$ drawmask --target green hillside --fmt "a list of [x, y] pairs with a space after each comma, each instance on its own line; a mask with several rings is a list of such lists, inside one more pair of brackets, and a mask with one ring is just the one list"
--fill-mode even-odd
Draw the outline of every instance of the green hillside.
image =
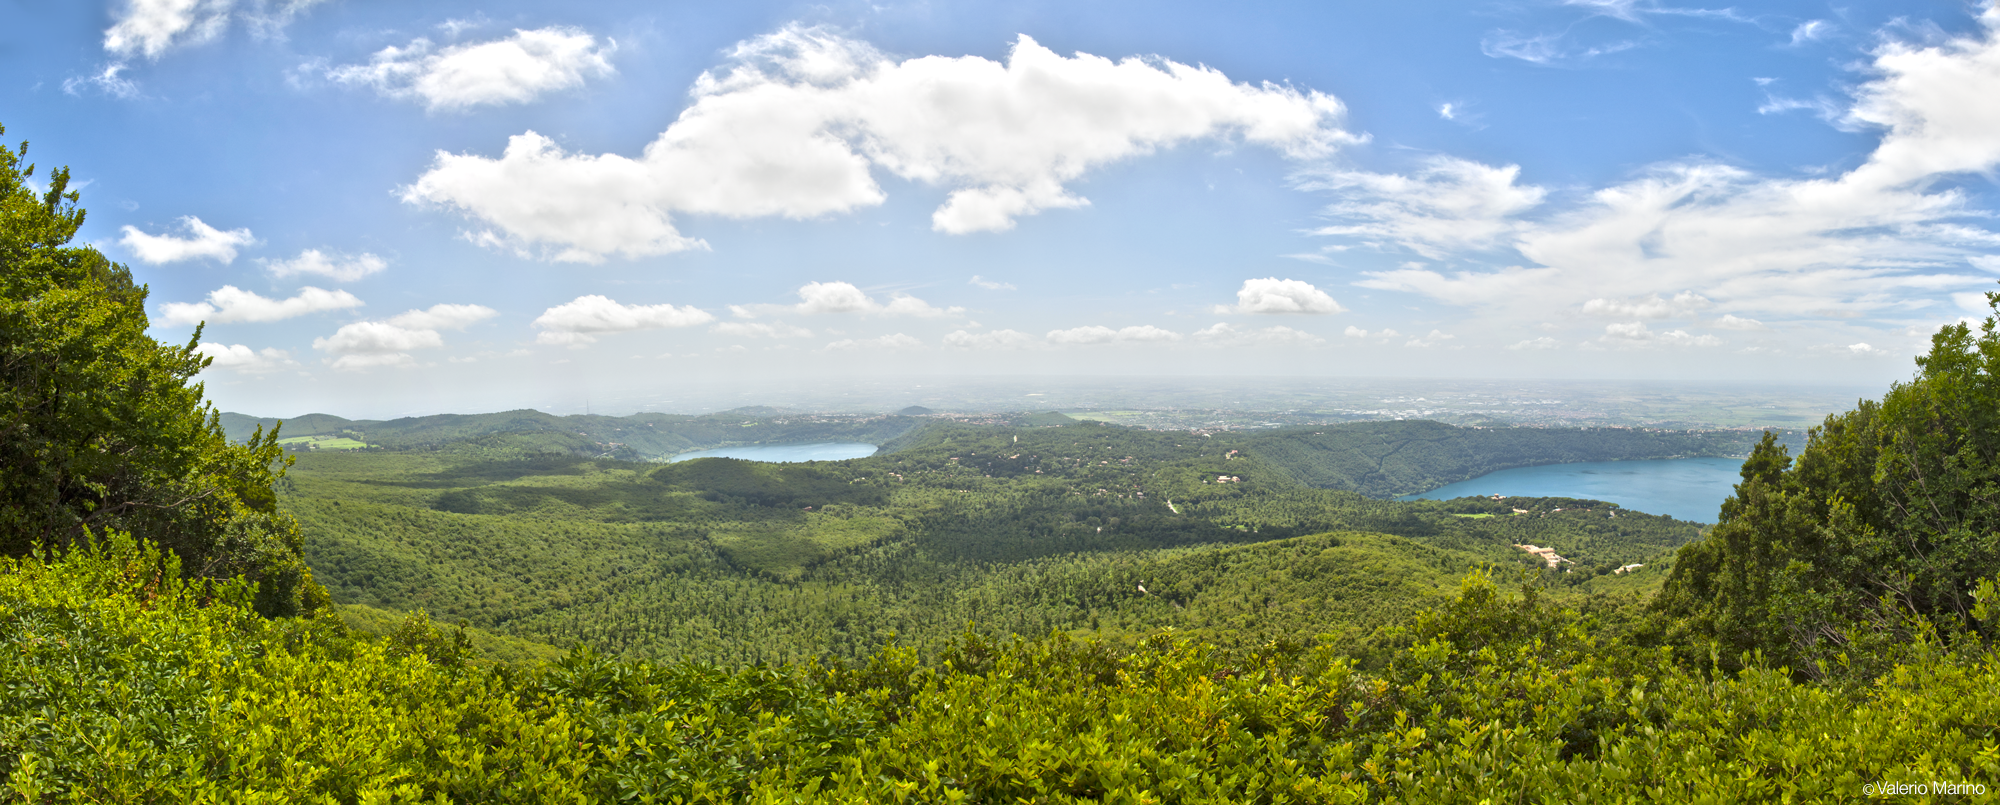
[[337, 601], [395, 610], [425, 610], [440, 619], [561, 646], [580, 641], [623, 655], [736, 664], [873, 655], [893, 634], [915, 645], [932, 645], [972, 627], [993, 636], [1061, 631], [1126, 641], [1171, 626], [1230, 646], [1331, 634], [1359, 640], [1448, 591], [1469, 568], [1538, 566], [1516, 543], [1556, 547], [1570, 562], [1549, 578], [1564, 593], [1645, 592], [1643, 580], [1605, 575], [1622, 564], [1646, 563], [1656, 584], [1672, 550], [1699, 537], [1696, 525], [1566, 499], [1397, 503], [1302, 486], [1232, 440], [1084, 424], [1022, 428], [941, 423], [905, 435], [897, 452], [849, 461], [777, 465], [711, 458], [658, 466], [552, 453], [500, 458], [486, 449], [301, 455], [282, 488], [283, 505], [308, 535], [306, 557]]
[[1353, 423], [1260, 433], [1246, 440], [1248, 449], [1269, 465], [1304, 485], [1357, 491], [1371, 496], [1388, 497], [1417, 493], [1503, 469], [1556, 463], [1747, 455], [1760, 433], [1753, 431], [1664, 431], [1629, 428], [1464, 428], [1425, 421], [1357, 422]]
[[222, 413], [223, 428], [232, 440], [248, 439], [259, 425], [267, 428], [282, 422], [282, 437], [315, 436], [343, 437], [387, 450], [449, 450], [512, 453], [560, 452], [637, 461], [660, 460], [685, 452], [724, 446], [825, 441], [852, 441], [879, 444], [904, 433], [923, 420], [906, 416], [865, 416], [798, 414], [758, 407], [698, 416], [639, 414], [623, 417], [577, 415], [559, 416], [528, 410], [469, 415], [445, 414], [380, 421], [348, 420], [321, 413], [283, 420]]

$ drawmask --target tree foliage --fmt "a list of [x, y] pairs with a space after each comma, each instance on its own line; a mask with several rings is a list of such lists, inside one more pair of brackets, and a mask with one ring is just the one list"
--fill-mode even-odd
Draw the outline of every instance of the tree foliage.
[[200, 331], [184, 346], [163, 345], [145, 334], [147, 288], [134, 282], [130, 272], [88, 246], [69, 246], [84, 218], [66, 168], [49, 173], [46, 192], [36, 195], [27, 186], [35, 166], [22, 164], [26, 143], [17, 150], [0, 146], [0, 553], [21, 556], [36, 548], [69, 549], [111, 529], [129, 531], [179, 554], [185, 571], [211, 580], [245, 576], [260, 584], [257, 607], [268, 614], [289, 614], [313, 607], [320, 597], [300, 554], [300, 536], [293, 518], [278, 512], [272, 484], [283, 472], [275, 428], [242, 444], [230, 443], [192, 378], [209, 364], [196, 349]]
[[[1684, 548], [1658, 605], [1664, 638], [1692, 646], [1713, 642], [1733, 666], [1741, 654], [1754, 651], [1808, 675], [1826, 674], [1834, 667], [1861, 661], [1870, 673], [1884, 670], [1922, 622], [1991, 640], [1995, 635], [1972, 614], [1979, 584], [2000, 575], [2000, 334], [1991, 315], [1976, 330], [1962, 322], [1936, 332], [1913, 380], [1894, 385], [1880, 401], [1865, 400], [1814, 429], [1796, 461], [1768, 435], [1742, 467], [1742, 479], [1708, 539]], [[1988, 293], [1989, 302], [2000, 312], [2000, 294]]]

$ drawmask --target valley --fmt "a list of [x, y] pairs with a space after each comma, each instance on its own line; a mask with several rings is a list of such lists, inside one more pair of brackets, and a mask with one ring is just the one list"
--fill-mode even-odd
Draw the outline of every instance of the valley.
[[[1656, 587], [1674, 549], [1700, 536], [1693, 523], [1560, 498], [1397, 503], [1381, 497], [1515, 463], [1584, 458], [1647, 458], [1742, 451], [1740, 432], [1668, 433], [1637, 430], [1465, 429], [1425, 422], [1360, 423], [1309, 430], [1208, 436], [1079, 422], [1042, 426], [974, 425], [943, 418], [909, 423], [872, 458], [782, 465], [711, 457], [665, 465], [611, 459], [554, 428], [481, 434], [422, 450], [301, 454], [280, 488], [282, 509], [298, 518], [314, 575], [342, 604], [394, 612], [422, 610], [437, 620], [565, 648], [577, 644], [631, 657], [741, 665], [829, 658], [856, 661], [897, 642], [929, 651], [966, 632], [990, 636], [1066, 634], [1127, 644], [1167, 627], [1230, 647], [1330, 639], [1354, 645], [1450, 592], [1463, 573], [1481, 567], [1529, 568], [1514, 543], [1554, 544], [1574, 563], [1547, 581], [1562, 594], [1636, 596]], [[661, 443], [693, 433], [827, 429], [825, 423], [730, 416], [725, 428], [703, 421], [610, 424], [609, 433], [646, 426]], [[1658, 572], [1612, 577], [1611, 568], [1641, 562]]]

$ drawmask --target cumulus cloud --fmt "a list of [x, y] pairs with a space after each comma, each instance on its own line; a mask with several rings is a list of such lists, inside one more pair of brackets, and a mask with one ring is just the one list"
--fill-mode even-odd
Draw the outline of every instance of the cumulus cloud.
[[961, 349], [1019, 349], [1031, 347], [1037, 343], [1033, 337], [1027, 334], [1009, 329], [1004, 329], [983, 333], [972, 333], [966, 330], [958, 330], [944, 336], [943, 341], [948, 346]]
[[498, 314], [494, 310], [478, 305], [437, 304], [427, 309], [410, 310], [382, 321], [364, 321], [345, 325], [329, 337], [315, 339], [312, 348], [334, 354], [333, 369], [351, 371], [382, 367], [405, 367], [418, 365], [411, 351], [440, 348], [445, 344], [439, 329], [460, 329]]
[[1342, 171], [1311, 173], [1300, 185], [1301, 189], [1332, 192], [1343, 198], [1324, 210], [1324, 215], [1343, 222], [1315, 229], [1313, 234], [1353, 238], [1379, 246], [1400, 246], [1435, 260], [1457, 250], [1492, 248], [1518, 229], [1517, 216], [1541, 204], [1547, 193], [1539, 187], [1517, 185], [1519, 166], [1494, 167], [1452, 157], [1433, 157], [1411, 175]]
[[529, 102], [546, 93], [580, 87], [588, 78], [609, 76], [616, 73], [608, 58], [617, 46], [610, 39], [600, 46], [594, 36], [574, 28], [550, 27], [533, 30], [515, 30], [512, 36], [498, 40], [437, 48], [429, 39], [419, 38], [404, 47], [389, 47], [375, 53], [368, 64], [339, 66], [326, 70], [328, 79], [344, 84], [370, 87], [385, 97], [420, 100], [431, 110], [459, 111], [473, 106]]
[[978, 275], [974, 275], [968, 283], [987, 290], [1016, 290], [1016, 286], [1009, 283], [987, 280]]
[[1730, 314], [1726, 314], [1710, 323], [1715, 327], [1728, 330], [1749, 331], [1769, 330], [1762, 322], [1755, 319], [1740, 317]]
[[341, 282], [351, 282], [384, 270], [388, 267], [385, 260], [371, 253], [363, 253], [357, 256], [329, 255], [316, 249], [305, 249], [297, 257], [290, 260], [267, 261], [266, 267], [274, 276], [287, 277], [305, 274], [325, 276]]
[[1644, 322], [1611, 323], [1605, 327], [1605, 335], [1598, 340], [1607, 344], [1628, 346], [1709, 347], [1719, 346], [1724, 343], [1717, 337], [1710, 335], [1694, 335], [1679, 329], [1662, 332], [1652, 331]]
[[1325, 344], [1324, 339], [1306, 332], [1283, 326], [1275, 326], [1259, 329], [1239, 329], [1227, 323], [1218, 323], [1193, 333], [1196, 339], [1204, 343], [1221, 346], [1274, 346], [1289, 345], [1300, 346]]
[[1424, 336], [1413, 338], [1406, 343], [1405, 347], [1418, 348], [1431, 348], [1442, 344], [1446, 341], [1456, 339], [1455, 335], [1444, 333], [1440, 330], [1434, 328], [1430, 333]]
[[1887, 350], [1882, 349], [1872, 346], [1867, 343], [1863, 342], [1849, 345], [1844, 348], [1851, 354], [1858, 356], [1877, 356], [1890, 354]]
[[796, 290], [801, 302], [795, 305], [740, 305], [731, 307], [732, 312], [739, 317], [753, 318], [761, 314], [861, 314], [937, 318], [962, 315], [966, 310], [961, 306], [937, 307], [916, 297], [900, 292], [892, 293], [888, 304], [879, 302], [851, 283], [836, 281], [832, 282], [810, 282]]
[[1545, 350], [1559, 348], [1562, 342], [1550, 337], [1537, 337], [1539, 338], [1525, 340], [1509, 345], [1508, 349], [1520, 351], [1527, 350]]
[[1369, 330], [1350, 325], [1343, 332], [1344, 337], [1365, 339], [1371, 337], [1385, 340], [1397, 338], [1402, 334], [1393, 329], [1386, 328], [1372, 332]]
[[385, 320], [395, 326], [417, 330], [430, 330], [443, 329], [462, 330], [469, 325], [497, 315], [497, 311], [481, 305], [437, 304], [428, 309], [408, 311]]
[[[1484, 218], [1499, 241], [1524, 259], [1518, 266], [1444, 271], [1421, 266], [1366, 272], [1362, 287], [1417, 293], [1452, 304], [1531, 315], [1597, 300], [1640, 298], [1687, 289], [1743, 315], [1861, 315], [1878, 310], [1915, 309], [1978, 280], [1943, 268], [1992, 251], [1995, 233], [1964, 222], [1982, 215], [1968, 208], [1972, 196], [1939, 179], [1990, 172], [2000, 165], [2000, 106], [1985, 100], [2000, 95], [2000, 8], [1987, 6], [1977, 35], [1912, 42], [1889, 40], [1874, 50], [1869, 80], [1854, 90], [1854, 101], [1839, 118], [1846, 127], [1882, 131], [1878, 145], [1861, 164], [1843, 173], [1800, 179], [1766, 177], [1703, 160], [1656, 165], [1635, 178], [1595, 191], [1579, 205], [1529, 221], [1516, 214]], [[1381, 222], [1400, 223], [1393, 207], [1356, 225], [1377, 228], [1327, 235], [1387, 239], [1413, 249], [1451, 243], [1421, 231], [1411, 235]], [[1428, 202], [1428, 191], [1418, 183], [1411, 205]]]
[[260, 374], [298, 366], [287, 351], [271, 348], [255, 350], [243, 344], [229, 345], [202, 341], [197, 348], [200, 353], [212, 359], [210, 368], [227, 369], [249, 374]]
[[163, 324], [181, 325], [198, 323], [271, 322], [319, 312], [357, 307], [365, 303], [344, 290], [329, 291], [310, 286], [302, 288], [296, 296], [287, 299], [273, 300], [228, 284], [208, 294], [206, 302], [188, 303], [166, 303], [161, 305]]
[[870, 339], [845, 339], [829, 343], [824, 349], [828, 351], [850, 351], [866, 349], [906, 350], [922, 348], [922, 344], [918, 339], [901, 333], [897, 333]]
[[809, 329], [781, 323], [753, 323], [725, 322], [711, 326], [710, 331], [718, 334], [743, 337], [796, 338], [809, 337], [813, 334]]
[[1114, 329], [1102, 326], [1086, 326], [1049, 332], [1045, 338], [1049, 343], [1060, 345], [1084, 345], [1123, 342], [1154, 343], [1176, 341], [1182, 338], [1180, 334], [1149, 325], [1140, 325]]
[[402, 191], [405, 201], [453, 207], [481, 225], [473, 240], [515, 250], [539, 249], [548, 260], [595, 262], [612, 255], [635, 257], [706, 247], [677, 230], [674, 215], [811, 218], [881, 204], [886, 197], [872, 170], [949, 190], [931, 219], [934, 230], [954, 234], [1012, 229], [1018, 217], [1090, 203], [1066, 186], [1096, 167], [1196, 140], [1238, 140], [1275, 149], [1291, 159], [1315, 159], [1360, 139], [1338, 127], [1345, 109], [1331, 95], [1272, 84], [1237, 84], [1216, 70], [1154, 58], [1109, 59], [1082, 53], [1066, 58], [1021, 35], [1004, 63], [973, 56], [891, 59], [869, 45], [818, 29], [791, 27], [737, 45], [728, 66], [704, 74], [694, 83], [692, 104], [639, 156], [570, 154], [534, 131], [514, 136], [500, 158], [440, 152], [430, 169]]
[[313, 345], [316, 349], [342, 355], [383, 355], [413, 350], [443, 347], [442, 335], [435, 330], [410, 328], [380, 321], [362, 321], [340, 327], [333, 336], [315, 339]]
[[1710, 300], [1691, 291], [1683, 291], [1668, 299], [1656, 294], [1619, 300], [1599, 298], [1590, 300], [1581, 307], [1585, 314], [1611, 318], [1661, 319], [1687, 315], [1714, 306]]
[[1235, 306], [1219, 305], [1212, 310], [1218, 314], [1332, 314], [1346, 311], [1331, 296], [1305, 281], [1271, 278], [1245, 280], [1238, 292], [1238, 302]]
[[190, 236], [150, 235], [130, 225], [122, 227], [121, 244], [132, 251], [135, 257], [142, 262], [157, 264], [204, 258], [214, 259], [226, 264], [232, 262], [237, 254], [237, 248], [253, 245], [257, 242], [248, 228], [225, 231], [210, 226], [193, 216], [186, 216], [178, 220]]
[[565, 304], [550, 308], [531, 323], [542, 330], [537, 337], [537, 343], [579, 346], [594, 342], [598, 336], [612, 333], [693, 326], [709, 323], [715, 319], [712, 314], [691, 306], [676, 307], [670, 304], [651, 305], [623, 305], [601, 295], [585, 295]]

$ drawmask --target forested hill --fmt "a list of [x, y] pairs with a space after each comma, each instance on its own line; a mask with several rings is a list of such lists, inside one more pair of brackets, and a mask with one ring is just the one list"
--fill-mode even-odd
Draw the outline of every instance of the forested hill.
[[[389, 420], [350, 420], [322, 413], [284, 419], [281, 434], [287, 442], [307, 437], [341, 437], [371, 446], [394, 450], [435, 449], [455, 444], [517, 451], [601, 455], [627, 460], [659, 460], [692, 450], [747, 444], [830, 441], [849, 441], [880, 444], [911, 429], [924, 420], [907, 416], [870, 416], [788, 413], [768, 408], [745, 408], [697, 416], [642, 413], [624, 417], [583, 415], [558, 416], [528, 409], [484, 414], [445, 414]], [[267, 429], [281, 420], [223, 412], [221, 425], [233, 441], [247, 440], [259, 425]]]
[[1244, 440], [1245, 452], [1291, 480], [1312, 487], [1355, 491], [1373, 497], [1389, 497], [1422, 492], [1503, 469], [1558, 463], [1747, 455], [1762, 433], [1757, 431], [1669, 431], [1628, 428], [1461, 428], [1426, 420], [1355, 423], [1260, 433]]
[[[1426, 420], [1355, 423], [1243, 434], [1217, 434], [1200, 438], [1221, 451], [1235, 449], [1289, 480], [1305, 486], [1358, 492], [1373, 498], [1412, 494], [1502, 469], [1556, 463], [1747, 455], [1757, 435], [1749, 431], [1669, 431], [1628, 428], [1464, 428]], [[466, 415], [447, 414], [389, 420], [350, 420], [322, 413], [283, 419], [282, 437], [300, 450], [312, 439], [345, 438], [349, 446], [365, 445], [395, 450], [444, 448], [496, 449], [512, 453], [562, 453], [640, 461], [661, 460], [688, 451], [735, 445], [850, 440], [880, 445], [885, 454], [944, 438], [965, 423], [901, 414], [882, 416], [789, 413], [771, 408], [753, 407], [697, 416], [644, 413], [627, 416], [554, 415], [532, 410]], [[1149, 433], [1101, 425], [1082, 425], [1062, 414], [993, 414], [991, 423], [1027, 427], [1110, 427], [1130, 435], [1138, 452], [1192, 438], [1180, 432]], [[260, 425], [267, 429], [281, 420], [225, 412], [221, 422], [232, 440], [246, 441]]]

